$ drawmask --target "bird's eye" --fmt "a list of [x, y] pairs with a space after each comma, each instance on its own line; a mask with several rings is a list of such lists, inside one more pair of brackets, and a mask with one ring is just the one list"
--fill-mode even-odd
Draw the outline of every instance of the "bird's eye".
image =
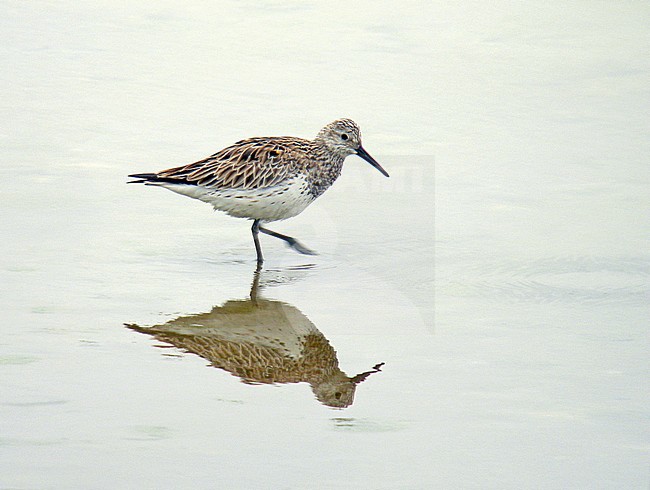
[[341, 139], [345, 141], [349, 139], [348, 135], [344, 133], [342, 133], [340, 137], [341, 137]]

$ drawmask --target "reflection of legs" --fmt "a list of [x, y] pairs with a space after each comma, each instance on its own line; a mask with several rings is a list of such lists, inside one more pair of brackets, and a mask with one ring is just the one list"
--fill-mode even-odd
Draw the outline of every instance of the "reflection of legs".
[[258, 236], [260, 229], [260, 219], [255, 219], [251, 228], [252, 232], [257, 256], [257, 261], [258, 271], [261, 266], [263, 262], [263, 257], [261, 247]]
[[[302, 244], [296, 239], [292, 237], [278, 233], [260, 226], [259, 225], [258, 220], [255, 221], [258, 223], [258, 230], [266, 234], [283, 240], [292, 248], [298, 252], [302, 254], [309, 255], [316, 255], [316, 252], [308, 248]], [[261, 252], [258, 252], [258, 263], [260, 263]], [[255, 231], [254, 234], [255, 237]]]
[[251, 286], [250, 297], [253, 304], [257, 305], [257, 301], [259, 286], [261, 270], [263, 269], [259, 263], [254, 273], [252, 285]]

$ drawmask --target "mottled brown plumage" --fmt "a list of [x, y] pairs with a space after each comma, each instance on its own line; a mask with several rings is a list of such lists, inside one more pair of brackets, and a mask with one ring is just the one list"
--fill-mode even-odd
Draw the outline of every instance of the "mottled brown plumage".
[[156, 175], [162, 179], [171, 179], [189, 184], [218, 189], [258, 189], [276, 186], [297, 170], [304, 170], [304, 161], [301, 157], [304, 152], [309, 151], [309, 141], [286, 137], [278, 137], [264, 138], [259, 137], [243, 140], [223, 149], [207, 158], [194, 163], [162, 171]]
[[313, 140], [290, 137], [256, 137], [243, 140], [223, 149], [200, 161], [150, 174], [135, 174], [128, 176], [138, 180], [132, 182], [163, 187], [178, 193], [209, 203], [215, 208], [232, 216], [254, 220], [252, 229], [257, 253], [258, 266], [262, 265], [263, 259], [258, 237], [260, 231], [284, 240], [298, 252], [306, 254], [314, 254], [295, 239], [261, 227], [262, 223], [290, 218], [300, 213], [327, 189], [339, 177], [345, 157], [356, 153], [388, 177], [386, 171], [362, 148], [359, 127], [351, 119], [340, 119], [325, 126]]
[[228, 372], [247, 384], [265, 384], [308, 383], [319, 401], [331, 407], [344, 408], [352, 404], [357, 386], [373, 373], [378, 372], [384, 363], [377, 364], [370, 370], [350, 377], [340, 369], [336, 352], [325, 337], [307, 317], [294, 306], [278, 301], [264, 299], [258, 296], [259, 276], [256, 272], [251, 290], [250, 299], [232, 300], [214, 308], [209, 312], [175, 318], [163, 324], [150, 327], [143, 327], [133, 324], [125, 325], [130, 329], [147, 334], [164, 343], [163, 347], [173, 346], [206, 359], [212, 366]]

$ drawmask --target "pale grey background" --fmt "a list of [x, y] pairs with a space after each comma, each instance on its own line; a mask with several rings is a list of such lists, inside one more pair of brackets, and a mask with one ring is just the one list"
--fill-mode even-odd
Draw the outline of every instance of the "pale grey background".
[[[426, 488], [645, 489], [648, 485], [649, 141], [650, 10], [646, 2], [463, 2], [456, 7], [446, 2], [7, 2], [0, 7], [2, 178], [0, 182], [0, 311], [4, 312], [0, 341], [0, 488], [317, 488], [420, 489]], [[355, 156], [350, 158], [338, 183], [303, 214], [274, 228], [297, 236], [322, 255], [305, 258], [266, 238], [265, 296], [297, 307], [330, 341], [345, 372], [352, 376], [383, 360], [385, 368], [358, 387], [354, 406], [338, 412], [318, 404], [307, 385], [247, 386], [195, 356], [155, 348], [152, 340], [124, 328], [123, 323], [155, 324], [248, 296], [254, 264], [248, 223], [212, 213], [206, 205], [160, 190], [124, 185], [126, 173], [152, 171], [199, 159], [245, 136], [290, 134], [311, 137], [326, 123], [341, 116], [353, 117], [364, 131], [364, 146], [392, 175], [388, 180]]]

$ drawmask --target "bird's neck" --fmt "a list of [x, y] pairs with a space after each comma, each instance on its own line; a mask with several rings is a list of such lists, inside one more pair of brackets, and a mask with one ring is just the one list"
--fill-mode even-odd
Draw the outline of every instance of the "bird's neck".
[[320, 196], [326, 189], [330, 187], [333, 183], [340, 175], [344, 160], [347, 155], [344, 155], [333, 152], [325, 145], [317, 140], [314, 141], [316, 151], [314, 153], [315, 157], [311, 163], [308, 174], [308, 179], [310, 183], [310, 190], [314, 198]]

